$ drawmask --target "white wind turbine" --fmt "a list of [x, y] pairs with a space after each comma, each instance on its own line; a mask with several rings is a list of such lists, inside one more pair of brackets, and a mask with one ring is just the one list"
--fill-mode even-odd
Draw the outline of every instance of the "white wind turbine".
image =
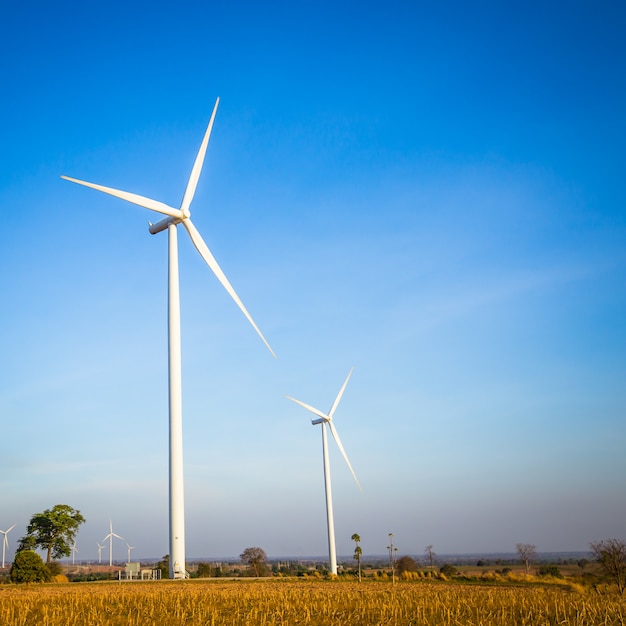
[[103, 544], [108, 538], [109, 542], [109, 554], [110, 552], [109, 566], [112, 566], [112, 543], [114, 537], [119, 539], [125, 541], [124, 538], [113, 532], [112, 525], [112, 521], [110, 518], [110, 532], [103, 539]]
[[296, 403], [318, 416], [319, 419], [312, 420], [313, 425], [322, 424], [322, 430], [323, 456], [324, 470], [326, 502], [330, 571], [332, 575], [337, 575], [337, 563], [335, 542], [334, 523], [330, 471], [327, 440], [326, 425], [328, 425], [340, 451], [348, 466], [360, 490], [361, 487], [336, 430], [333, 423], [333, 417], [352, 373], [353, 369], [352, 367], [338, 394], [328, 414], [326, 414], [312, 406], [286, 395], [286, 397]]
[[127, 548], [128, 552], [127, 557], [127, 562], [130, 563], [131, 559], [131, 550], [135, 548], [134, 547], [129, 545], [127, 542]]
[[7, 531], [0, 530], [0, 534], [4, 535], [3, 536], [2, 557], [2, 567], [4, 570], [5, 566], [5, 559], [6, 549], [8, 546], [8, 540], [7, 536], [10, 531], [17, 525], [15, 524], [14, 523], [11, 527], [6, 530]]
[[75, 555], [78, 551], [78, 547], [77, 549], [75, 541], [72, 547], [71, 546], [72, 558], [72, 563], [73, 567], [75, 563]]
[[161, 202], [132, 193], [114, 189], [64, 176], [62, 178], [106, 193], [168, 216], [155, 224], [149, 223], [149, 233], [156, 234], [167, 229], [169, 237], [168, 256], [168, 321], [169, 343], [169, 504], [170, 526], [170, 578], [186, 578], [182, 437], [181, 347], [180, 332], [180, 308], [178, 262], [177, 225], [182, 224], [188, 232], [192, 242], [209, 267], [240, 309], [273, 355], [274, 353], [218, 264], [198, 231], [190, 220], [190, 205], [194, 196], [205, 156], [211, 131], [219, 102], [218, 98], [193, 166], [180, 208], [173, 208]]
[[99, 564], [101, 564], [102, 552], [102, 551], [105, 547], [104, 545], [100, 545], [97, 541], [98, 551], [98, 556]]

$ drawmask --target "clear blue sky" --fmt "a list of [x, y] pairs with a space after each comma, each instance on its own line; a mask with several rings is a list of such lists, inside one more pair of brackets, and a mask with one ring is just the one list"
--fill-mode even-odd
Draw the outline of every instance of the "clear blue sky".
[[[216, 97], [221, 101], [192, 211], [193, 220], [275, 351], [275, 361], [180, 231], [187, 556], [220, 558], [258, 544], [271, 556], [327, 554], [320, 436], [308, 413], [284, 398], [286, 393], [327, 411], [351, 366], [356, 367], [335, 420], [364, 492], [360, 493], [335, 447], [331, 451], [338, 553], [352, 554], [351, 534], [360, 533], [364, 554], [384, 553], [391, 531], [400, 554], [420, 554], [428, 543], [439, 553], [513, 551], [517, 542], [534, 543], [540, 551], [585, 550], [591, 540], [626, 536], [626, 213], [625, 156], [626, 7], [623, 2], [296, 2], [10, 3], [3, 7], [0, 42], [2, 74], [0, 200], [3, 216], [0, 328], [0, 529], [18, 523], [9, 536], [11, 555], [32, 514], [63, 502], [79, 509], [87, 519], [78, 536], [79, 559], [94, 559], [109, 523], [135, 547], [134, 557], [160, 556], [168, 551], [167, 476], [166, 235], [148, 235], [149, 211], [59, 179], [63, 174], [142, 194], [178, 206]], [[119, 543], [113, 558], [126, 558], [126, 544]]]

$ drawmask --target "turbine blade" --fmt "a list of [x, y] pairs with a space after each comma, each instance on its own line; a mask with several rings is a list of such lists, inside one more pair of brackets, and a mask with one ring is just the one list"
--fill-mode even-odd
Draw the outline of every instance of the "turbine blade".
[[285, 397], [298, 404], [328, 422], [329, 417], [325, 414], [319, 410], [314, 407], [296, 399], [290, 396], [286, 395]]
[[194, 196], [204, 160], [214, 120], [219, 102], [219, 98], [217, 98], [209, 123], [202, 142], [195, 160], [194, 164], [181, 205], [180, 209], [182, 213], [188, 215], [189, 208]]
[[328, 422], [332, 434], [344, 458], [353, 476], [360, 491], [363, 491], [360, 484], [352, 467], [338, 434], [332, 422], [333, 421]]
[[120, 539], [121, 540], [125, 541], [126, 540], [122, 537], [114, 533], [113, 532], [113, 537], [116, 537]]
[[16, 524], [14, 524], [7, 530], [3, 532], [7, 533], [10, 532], [14, 527], [15, 529]]
[[353, 371], [354, 367], [352, 367], [348, 374], [348, 375], [343, 384], [336, 398], [328, 415], [331, 420], [345, 390], [345, 389]]
[[100, 185], [83, 181], [66, 176], [61, 176], [63, 179], [98, 190], [140, 206], [172, 217], [182, 219], [183, 215], [181, 211], [158, 201], [153, 200], [137, 194], [123, 191]]
[[198, 231], [193, 224], [190, 219], [186, 219], [181, 223], [185, 226], [194, 245], [209, 267], [249, 321], [268, 349], [276, 359], [276, 356], [269, 344], [259, 329], [218, 264]]

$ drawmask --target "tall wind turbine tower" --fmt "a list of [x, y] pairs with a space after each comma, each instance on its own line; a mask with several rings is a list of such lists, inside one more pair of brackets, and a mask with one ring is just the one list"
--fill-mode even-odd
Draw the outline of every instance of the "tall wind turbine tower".
[[2, 555], [2, 567], [4, 570], [5, 566], [5, 559], [6, 549], [8, 546], [8, 540], [7, 536], [10, 531], [17, 525], [13, 524], [12, 526], [5, 531], [1, 530], [0, 529], [0, 534], [4, 535], [3, 536]]
[[286, 395], [286, 397], [319, 417], [312, 421], [312, 425], [321, 425], [322, 429], [323, 459], [325, 487], [329, 556], [330, 574], [337, 575], [337, 562], [335, 541], [334, 522], [330, 470], [326, 426], [330, 428], [331, 433], [360, 490], [361, 487], [336, 430], [333, 423], [333, 417], [352, 373], [353, 367], [344, 382], [330, 410], [327, 414], [305, 403]]
[[273, 355], [274, 353], [218, 264], [190, 218], [190, 206], [194, 196], [201, 171], [219, 101], [218, 98], [192, 169], [180, 208], [175, 208], [143, 196], [64, 176], [62, 178], [103, 192], [167, 216], [159, 222], [149, 225], [149, 233], [154, 234], [168, 230], [168, 324], [169, 346], [169, 493], [170, 537], [170, 578], [185, 578], [187, 574], [185, 567], [185, 535], [184, 512], [182, 422], [180, 310], [177, 231], [179, 223], [184, 226], [192, 242], [209, 267], [240, 309]]

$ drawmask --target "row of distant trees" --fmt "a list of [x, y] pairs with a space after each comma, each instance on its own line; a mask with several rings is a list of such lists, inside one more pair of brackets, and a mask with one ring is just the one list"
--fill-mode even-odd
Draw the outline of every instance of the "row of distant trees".
[[[70, 555], [79, 527], [86, 521], [80, 512], [65, 504], [58, 504], [51, 508], [32, 516], [25, 535], [20, 538], [10, 573], [11, 580], [15, 582], [30, 582], [47, 581], [61, 569], [54, 561]], [[608, 539], [589, 544], [592, 556], [603, 572], [617, 587], [622, 595], [626, 589], [626, 542], [616, 539]], [[244, 550], [240, 556], [242, 563], [247, 566], [250, 574], [258, 577], [270, 574], [267, 555], [261, 547], [249, 547]], [[392, 575], [418, 570], [417, 562], [410, 556], [397, 557], [397, 549], [393, 544], [393, 534], [389, 532], [389, 559]], [[519, 559], [524, 565], [528, 575], [532, 561], [537, 556], [535, 544], [517, 543], [516, 548]], [[361, 566], [362, 552], [360, 535], [356, 532], [350, 537], [355, 543], [354, 558], [357, 562], [357, 573], [360, 582], [362, 577]], [[432, 545], [427, 545], [424, 551], [425, 558], [430, 568], [434, 566], [437, 557]], [[46, 555], [45, 564], [35, 550], [42, 549]], [[170, 570], [165, 556], [159, 565]], [[207, 568], [198, 575], [208, 574]]]
[[[593, 559], [599, 566], [604, 575], [616, 585], [620, 595], [626, 591], [626, 542], [618, 539], [608, 539], [590, 543], [590, 551]], [[393, 534], [389, 533], [390, 542], [388, 546], [390, 567], [394, 581], [396, 572], [401, 575], [406, 572], [416, 572], [420, 569], [418, 563], [411, 556], [396, 557], [397, 549], [393, 544]], [[530, 567], [537, 555], [536, 546], [532, 544], [518, 543], [516, 549], [519, 559], [526, 569], [526, 575], [530, 574]], [[362, 549], [360, 545], [361, 539], [360, 535], [354, 533], [351, 538], [355, 543], [354, 558], [357, 562], [358, 578], [360, 582], [362, 578], [361, 569]], [[428, 567], [432, 570], [437, 558], [432, 543], [423, 550]], [[538, 570], [539, 575], [553, 575], [558, 574], [558, 568], [553, 565], [542, 565]], [[440, 569], [441, 573], [448, 575], [453, 575], [457, 572], [455, 567], [446, 563]], [[586, 558], [579, 561], [581, 568], [587, 564]]]

